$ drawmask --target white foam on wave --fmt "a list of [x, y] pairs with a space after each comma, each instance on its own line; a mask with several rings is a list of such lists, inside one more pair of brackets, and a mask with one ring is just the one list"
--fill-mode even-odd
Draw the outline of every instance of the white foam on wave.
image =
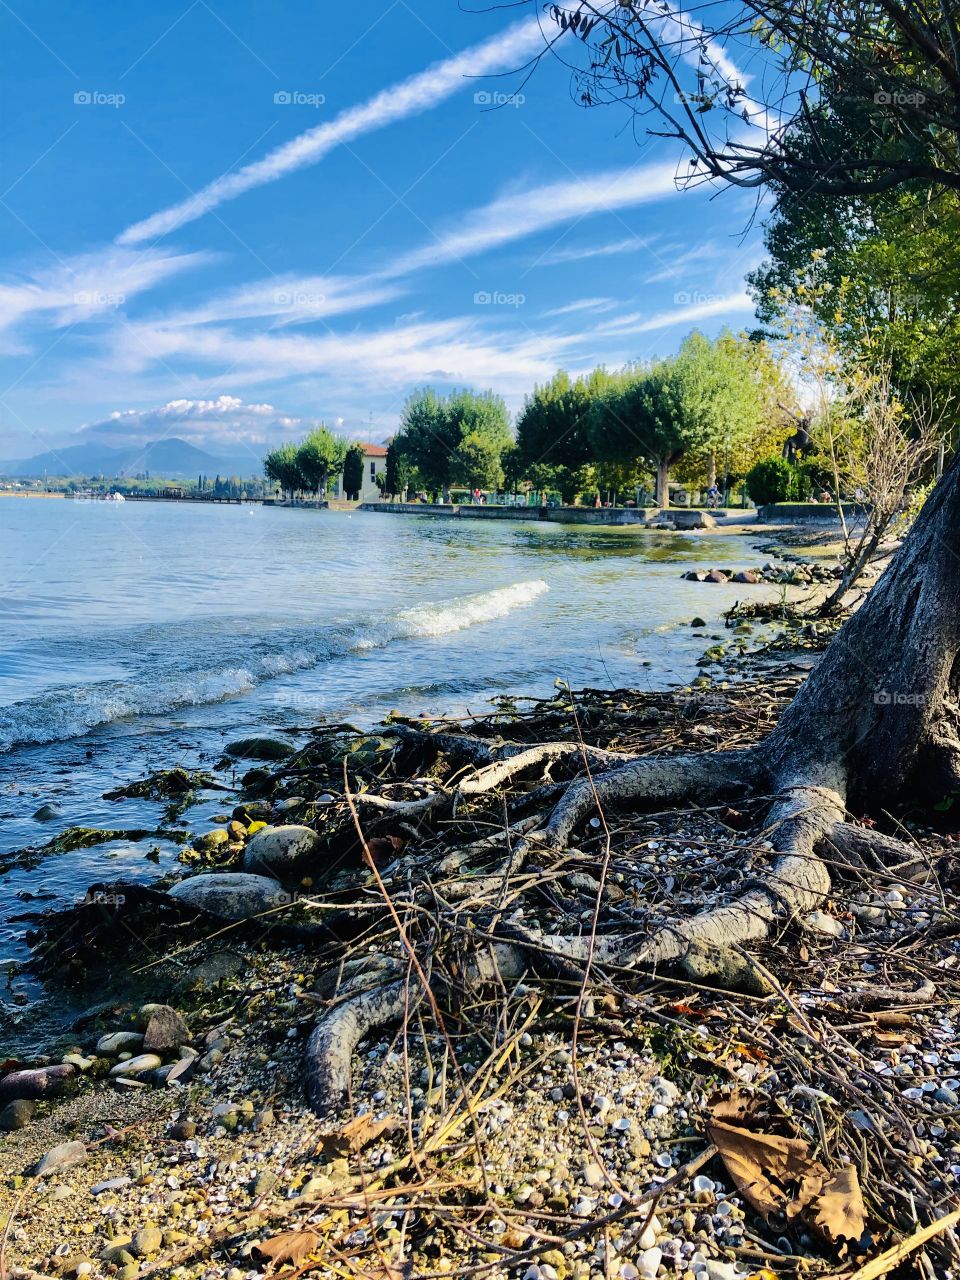
[[437, 637], [451, 634], [475, 625], [503, 618], [519, 608], [525, 607], [550, 590], [545, 581], [538, 579], [515, 583], [509, 586], [455, 599], [445, 603], [407, 609], [398, 614], [396, 621], [398, 633], [403, 636], [420, 636]]
[[217, 703], [249, 692], [266, 680], [312, 667], [351, 650], [369, 650], [414, 637], [439, 637], [506, 616], [516, 609], [527, 606], [550, 589], [543, 580], [532, 580], [435, 604], [408, 609], [380, 622], [363, 623], [356, 631], [324, 636], [319, 644], [298, 642], [273, 652], [247, 653], [244, 664], [162, 678], [151, 684], [130, 681], [118, 686], [117, 682], [53, 691], [0, 710], [0, 753], [22, 746], [45, 744], [79, 737], [111, 722], [136, 716], [162, 714], [180, 708]]

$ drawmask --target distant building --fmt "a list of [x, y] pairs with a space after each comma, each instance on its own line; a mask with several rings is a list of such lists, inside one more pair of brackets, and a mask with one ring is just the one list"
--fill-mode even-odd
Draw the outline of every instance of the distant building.
[[[376, 478], [385, 475], [387, 450], [385, 445], [369, 443], [360, 443], [364, 453], [363, 483], [360, 493], [360, 502], [375, 501], [380, 498], [380, 490]], [[331, 491], [331, 496], [338, 499], [344, 497], [342, 482], [342, 476], [338, 476]]]

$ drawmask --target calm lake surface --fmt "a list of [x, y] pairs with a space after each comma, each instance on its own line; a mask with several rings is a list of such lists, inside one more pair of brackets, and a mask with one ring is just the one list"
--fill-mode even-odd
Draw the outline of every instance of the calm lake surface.
[[[501, 692], [547, 694], [558, 677], [576, 686], [660, 688], [691, 679], [706, 642], [692, 635], [688, 621], [698, 613], [714, 628], [735, 597], [762, 589], [683, 582], [685, 568], [757, 562], [749, 535], [717, 537], [544, 524], [172, 503], [97, 503], [0, 498], [0, 854], [45, 842], [68, 826], [155, 827], [161, 806], [141, 801], [105, 802], [103, 792], [162, 767], [209, 767], [231, 738], [334, 718], [368, 726], [394, 707], [409, 712], [481, 711]], [[105, 845], [48, 859], [36, 869], [0, 876], [0, 962], [23, 959], [23, 922], [12, 917], [73, 898], [93, 880], [120, 875], [148, 881], [169, 865], [177, 850], [159, 841], [160, 861], [146, 859], [149, 843]], [[184, 820], [201, 826], [219, 807], [208, 800]], [[55, 821], [37, 822], [31, 816], [44, 803], [60, 811]], [[0, 1057], [3, 1044], [4, 993], [0, 990]]]

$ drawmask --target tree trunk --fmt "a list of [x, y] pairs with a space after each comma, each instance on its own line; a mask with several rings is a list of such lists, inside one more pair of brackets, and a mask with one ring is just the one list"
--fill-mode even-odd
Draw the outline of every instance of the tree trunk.
[[707, 463], [708, 463], [707, 486], [708, 490], [716, 485], [717, 475], [717, 463], [715, 451], [711, 450], [708, 455]]
[[656, 476], [657, 504], [663, 509], [670, 509], [669, 482], [669, 463], [661, 460], [657, 464]]
[[851, 804], [865, 808], [889, 804], [905, 792], [939, 798], [960, 780], [960, 659], [960, 457], [959, 453], [922, 509], [914, 527], [860, 610], [847, 622], [780, 721], [766, 747], [774, 774], [786, 769], [815, 775], [831, 762], [844, 770]]

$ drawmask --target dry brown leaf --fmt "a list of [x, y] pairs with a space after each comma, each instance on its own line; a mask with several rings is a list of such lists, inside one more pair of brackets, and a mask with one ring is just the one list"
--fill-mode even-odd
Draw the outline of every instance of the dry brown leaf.
[[375, 837], [367, 840], [367, 847], [374, 864], [379, 868], [387, 865], [402, 852], [408, 842], [402, 838], [394, 835], [383, 837]]
[[377, 1120], [368, 1112], [353, 1118], [345, 1124], [339, 1132], [322, 1136], [316, 1149], [318, 1154], [345, 1154], [349, 1152], [359, 1152], [385, 1133], [394, 1132], [400, 1125], [400, 1121], [394, 1117], [387, 1117]]
[[847, 1164], [823, 1187], [814, 1207], [813, 1224], [828, 1240], [835, 1242], [842, 1239], [859, 1240], [863, 1234], [866, 1224], [866, 1214], [855, 1166]]
[[254, 1246], [254, 1252], [265, 1258], [275, 1267], [288, 1263], [297, 1266], [316, 1250], [320, 1240], [319, 1235], [311, 1230], [294, 1230], [280, 1233]]
[[808, 1143], [799, 1139], [756, 1133], [717, 1120], [707, 1128], [708, 1137], [717, 1147], [727, 1169], [740, 1191], [755, 1210], [766, 1219], [779, 1212], [791, 1218], [802, 1212], [819, 1193], [827, 1176], [825, 1168], [810, 1158]]

